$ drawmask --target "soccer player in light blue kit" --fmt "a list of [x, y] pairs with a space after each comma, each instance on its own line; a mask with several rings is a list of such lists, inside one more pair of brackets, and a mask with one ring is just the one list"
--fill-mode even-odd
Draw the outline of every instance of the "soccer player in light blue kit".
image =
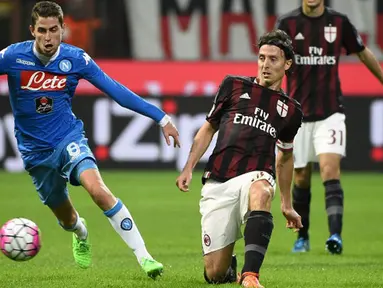
[[91, 248], [85, 221], [74, 208], [68, 195], [67, 181], [76, 186], [82, 185], [89, 193], [95, 203], [102, 209], [115, 230], [134, 252], [141, 266], [148, 276], [154, 278], [162, 273], [163, 265], [152, 258], [146, 248], [142, 237], [131, 215], [125, 205], [113, 195], [104, 183], [97, 168], [96, 161], [87, 143], [84, 133], [83, 122], [72, 113], [71, 102], [79, 80], [83, 78], [87, 80], [124, 107], [151, 118], [161, 126], [168, 145], [170, 145], [170, 136], [174, 141], [174, 147], [179, 146], [178, 131], [172, 123], [170, 117], [157, 107], [147, 102], [105, 74], [83, 50], [62, 42], [65, 25], [63, 21], [63, 11], [58, 4], [48, 1], [42, 1], [33, 6], [30, 30], [35, 40], [22, 42], [11, 45], [0, 52], [0, 74], [7, 74], [10, 94], [10, 100], [15, 120], [15, 134], [25, 167], [31, 176], [42, 202], [51, 209], [64, 229], [73, 232], [73, 252], [75, 261], [82, 269], [91, 265]]

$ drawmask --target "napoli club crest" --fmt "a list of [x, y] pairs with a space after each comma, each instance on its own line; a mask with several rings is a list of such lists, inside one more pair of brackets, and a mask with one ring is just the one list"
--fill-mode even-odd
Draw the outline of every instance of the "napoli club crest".
[[278, 114], [282, 117], [286, 117], [288, 112], [288, 105], [284, 103], [280, 100], [278, 100], [277, 103], [277, 107], [276, 107]]
[[122, 230], [129, 231], [133, 228], [133, 223], [131, 219], [129, 218], [124, 218], [121, 222], [120, 226]]
[[64, 59], [59, 62], [59, 67], [61, 71], [67, 73], [65, 72], [69, 72], [72, 68], [72, 64], [69, 60], [65, 59]]

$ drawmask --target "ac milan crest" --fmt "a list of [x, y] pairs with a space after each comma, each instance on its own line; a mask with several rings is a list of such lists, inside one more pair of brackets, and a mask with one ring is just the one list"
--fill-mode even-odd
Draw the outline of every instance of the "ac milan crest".
[[324, 36], [326, 41], [330, 43], [332, 43], [336, 40], [337, 34], [337, 27], [334, 27], [330, 24], [329, 26], [325, 26], [324, 29]]
[[279, 101], [278, 99], [276, 108], [278, 113], [281, 117], [286, 117], [288, 112], [288, 105], [284, 103], [280, 100]]

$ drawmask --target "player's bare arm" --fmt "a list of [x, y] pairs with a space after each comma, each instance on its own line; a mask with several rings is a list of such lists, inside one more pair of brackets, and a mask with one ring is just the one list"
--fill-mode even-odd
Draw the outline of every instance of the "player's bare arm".
[[360, 60], [370, 71], [383, 85], [383, 71], [378, 61], [372, 51], [367, 47], [364, 50], [358, 53], [357, 54]]
[[199, 130], [196, 135], [193, 142], [189, 155], [187, 162], [182, 172], [175, 182], [177, 186], [181, 191], [185, 192], [189, 191], [189, 185], [192, 178], [192, 172], [194, 168], [200, 159], [204, 154], [209, 146], [211, 142], [213, 137], [217, 130], [210, 122], [206, 121]]
[[294, 168], [293, 163], [293, 149], [283, 149], [279, 148], [276, 161], [276, 172], [280, 190], [281, 196], [281, 210], [287, 221], [287, 228], [293, 229], [296, 231], [303, 227], [301, 222], [301, 218], [299, 214], [293, 209], [292, 205], [291, 196], [291, 192], [290, 192]]

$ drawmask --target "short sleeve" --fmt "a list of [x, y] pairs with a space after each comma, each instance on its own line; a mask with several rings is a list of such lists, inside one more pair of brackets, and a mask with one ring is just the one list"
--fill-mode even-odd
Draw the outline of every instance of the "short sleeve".
[[219, 126], [221, 119], [225, 106], [225, 104], [230, 96], [230, 94], [232, 90], [232, 85], [233, 81], [232, 77], [228, 76], [222, 81], [222, 82], [219, 87], [214, 99], [212, 107], [206, 118], [206, 120], [212, 124], [213, 126], [217, 128]]
[[303, 115], [302, 111], [299, 107], [295, 106], [294, 108], [294, 112], [293, 113], [289, 119], [287, 124], [282, 130], [279, 135], [277, 143], [277, 145], [280, 149], [285, 150], [289, 150], [293, 149], [293, 144], [294, 138], [298, 131], [301, 126], [302, 122]]
[[349, 54], [358, 53], [364, 50], [365, 48], [363, 41], [357, 30], [347, 17], [345, 17], [343, 21], [343, 29], [342, 38], [343, 36], [342, 42], [343, 46], [346, 50], [348, 55]]

